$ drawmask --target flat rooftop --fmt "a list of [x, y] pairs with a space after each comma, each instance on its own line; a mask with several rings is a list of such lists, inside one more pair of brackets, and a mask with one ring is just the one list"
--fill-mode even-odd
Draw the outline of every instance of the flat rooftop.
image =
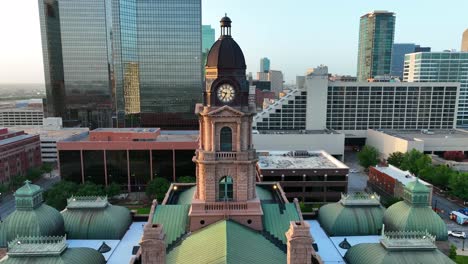
[[130, 132], [135, 133], [152, 133], [157, 132], [161, 129], [157, 128], [97, 128], [91, 131], [96, 132], [103, 132], [122, 133], [126, 133]]
[[466, 138], [468, 141], [468, 131], [460, 129], [451, 129], [447, 130], [437, 129], [431, 129], [429, 130], [375, 130], [392, 136], [393, 136], [410, 141], [414, 141], [428, 139], [451, 139], [449, 138], [461, 139]]
[[111, 251], [103, 254], [108, 264], [112, 264], [129, 263], [133, 255], [132, 252], [134, 246], [139, 246], [139, 243], [143, 234], [143, 227], [146, 222], [135, 222], [130, 225], [128, 230], [124, 236], [121, 240], [67, 240], [68, 248], [85, 247], [92, 248], [97, 250], [102, 244], [104, 242], [111, 247]]
[[0, 146], [1, 146], [13, 143], [30, 138], [34, 137], [34, 135], [19, 135], [14, 137], [1, 140], [0, 141]]
[[15, 130], [22, 130], [26, 133], [32, 135], [40, 135], [41, 140], [43, 141], [49, 139], [55, 141], [59, 141], [63, 140], [77, 136], [82, 135], [89, 132], [89, 128], [63, 128], [55, 130], [46, 129], [41, 127], [13, 127], [10, 129]]
[[338, 169], [349, 169], [346, 165], [336, 159], [324, 151], [257, 151], [259, 160], [257, 165], [262, 169]]
[[[408, 171], [404, 171], [390, 164], [387, 166], [377, 166], [373, 167], [377, 170], [388, 175], [393, 178], [399, 181], [404, 185], [406, 186], [408, 183], [413, 182], [415, 181], [417, 177], [413, 175]], [[429, 187], [433, 187], [432, 186], [431, 184], [420, 179], [419, 180], [420, 182]]]
[[254, 130], [254, 133], [257, 134], [340, 134], [340, 133], [334, 130], [330, 129], [325, 129], [323, 130], [277, 130], [279, 131], [271, 130]]

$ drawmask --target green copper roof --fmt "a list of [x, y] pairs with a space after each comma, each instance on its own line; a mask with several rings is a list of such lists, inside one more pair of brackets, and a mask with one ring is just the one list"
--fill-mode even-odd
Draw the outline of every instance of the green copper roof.
[[329, 236], [351, 236], [374, 235], [378, 235], [382, 227], [383, 217], [385, 210], [382, 206], [345, 206], [339, 202], [337, 203], [333, 203], [322, 206], [319, 211], [319, 219], [320, 224]]
[[196, 186], [194, 186], [190, 188], [181, 192], [178, 199], [177, 204], [182, 205], [191, 204], [195, 190], [196, 190]]
[[4, 220], [0, 225], [0, 247], [6, 247], [7, 243], [8, 242], [14, 239], [18, 236], [56, 236], [65, 234], [63, 217], [57, 210], [45, 204], [41, 204], [40, 206], [31, 210], [16, 210], [6, 218]]
[[91, 207], [93, 206], [90, 198], [89, 204], [78, 197], [77, 204], [69, 203], [66, 209], [62, 213], [68, 238], [73, 239], [121, 239], [126, 232], [132, 221], [130, 212], [127, 208], [120, 206], [115, 206], [108, 203], [104, 207], [103, 204], [102, 199], [94, 199], [96, 202], [96, 208]]
[[418, 263], [423, 264], [456, 264], [454, 262], [437, 249], [431, 250], [414, 250], [392, 251], [387, 251], [381, 244], [375, 243], [362, 243], [352, 247], [345, 253], [345, 258], [349, 264], [362, 264], [366, 263], [379, 264], [414, 264]]
[[412, 191], [415, 192], [425, 192], [429, 193], [430, 191], [428, 187], [420, 182], [417, 177], [416, 180], [407, 184], [406, 187], [407, 189]]
[[264, 188], [265, 187], [256, 186], [256, 193], [257, 197], [261, 200], [272, 200], [273, 198], [272, 192]]
[[31, 196], [41, 191], [41, 190], [40, 186], [32, 184], [31, 185], [31, 181], [25, 181], [25, 183], [23, 186], [16, 190], [15, 195], [16, 196]]
[[264, 214], [263, 219], [263, 223], [264, 229], [274, 237], [279, 240], [286, 244], [287, 241], [285, 235], [290, 225], [290, 221], [298, 221], [300, 220], [294, 203], [288, 203], [284, 204], [284, 208], [282, 211], [279, 204], [262, 204], [262, 209]]
[[13, 257], [8, 256], [7, 258], [0, 262], [0, 264], [84, 264], [82, 263], [91, 264], [104, 264], [106, 263], [105, 259], [102, 254], [95, 250], [90, 248], [67, 248], [62, 255], [56, 256], [47, 256], [43, 257], [31, 256], [22, 256], [24, 257], [17, 256]]
[[401, 201], [389, 207], [386, 211], [384, 215], [383, 221], [385, 225], [385, 229], [389, 231], [424, 231], [426, 230], [430, 233], [436, 236], [436, 240], [441, 241], [448, 239], [447, 232], [447, 228], [444, 222], [429, 206], [421, 207], [420, 206], [416, 207], [412, 206], [406, 201]]
[[181, 264], [205, 263], [216, 264], [245, 263], [252, 263], [259, 264], [266, 263], [270, 264], [275, 263], [286, 263], [286, 254], [265, 238], [259, 233], [241, 225], [231, 221], [220, 221], [193, 233], [167, 254], [166, 263]]
[[164, 231], [166, 235], [166, 245], [169, 246], [178, 239], [184, 234], [186, 233], [188, 221], [188, 216], [190, 205], [189, 204], [185, 205], [157, 205], [153, 219], [153, 223], [162, 224]]

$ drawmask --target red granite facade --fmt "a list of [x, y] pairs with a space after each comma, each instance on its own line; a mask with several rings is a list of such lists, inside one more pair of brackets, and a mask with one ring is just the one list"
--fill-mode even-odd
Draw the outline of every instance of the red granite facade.
[[0, 184], [8, 182], [13, 177], [19, 175], [24, 175], [31, 168], [40, 166], [42, 162], [41, 157], [40, 140], [39, 135], [28, 135], [23, 132], [25, 131], [10, 131], [5, 128], [0, 128]]

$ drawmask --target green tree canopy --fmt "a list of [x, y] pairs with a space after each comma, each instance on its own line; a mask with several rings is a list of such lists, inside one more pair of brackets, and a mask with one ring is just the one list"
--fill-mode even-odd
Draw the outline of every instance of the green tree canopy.
[[177, 182], [182, 183], [194, 183], [196, 182], [196, 178], [192, 176], [182, 176], [177, 179]]
[[157, 199], [158, 203], [162, 202], [170, 186], [170, 182], [166, 179], [161, 177], [157, 177], [149, 182], [146, 188], [146, 193], [147, 195], [151, 200], [155, 198]]
[[86, 183], [79, 186], [79, 190], [76, 193], [77, 196], [102, 196], [106, 195], [106, 194], [102, 185], [96, 185], [95, 183], [89, 182], [84, 182]]
[[38, 180], [42, 175], [42, 171], [38, 168], [32, 168], [28, 170], [26, 176], [27, 180], [34, 181]]
[[121, 186], [118, 184], [114, 182], [113, 182], [106, 187], [105, 188], [105, 192], [108, 197], [112, 197], [120, 194], [121, 192]]
[[77, 193], [79, 185], [73, 182], [65, 181], [61, 181], [56, 184], [50, 189], [44, 193], [45, 202], [49, 205], [55, 208], [60, 211], [64, 209], [67, 204], [66, 200]]
[[412, 173], [418, 175], [422, 170], [427, 168], [431, 166], [431, 158], [423, 153], [415, 149], [412, 149], [412, 150], [404, 154], [404, 159], [402, 163], [400, 168], [404, 170], [408, 170]]
[[465, 200], [468, 200], [468, 173], [454, 173], [450, 178], [449, 182], [449, 186], [451, 189], [452, 194], [456, 196]]
[[53, 168], [53, 166], [49, 163], [43, 163], [40, 169], [42, 171], [45, 173], [49, 173], [52, 172]]
[[362, 150], [358, 154], [358, 156], [359, 164], [367, 170], [370, 166], [372, 166], [376, 165], [379, 161], [379, 153], [377, 149], [371, 146], [367, 145], [365, 145]]
[[404, 153], [398, 151], [396, 152], [391, 153], [387, 159], [387, 162], [392, 165], [398, 167], [400, 167], [405, 158]]

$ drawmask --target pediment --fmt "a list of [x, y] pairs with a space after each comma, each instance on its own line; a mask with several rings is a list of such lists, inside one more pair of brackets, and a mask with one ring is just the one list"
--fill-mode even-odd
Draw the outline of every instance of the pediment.
[[226, 105], [207, 113], [207, 116], [226, 117], [240, 117], [245, 115], [244, 113], [233, 108], [229, 106]]

